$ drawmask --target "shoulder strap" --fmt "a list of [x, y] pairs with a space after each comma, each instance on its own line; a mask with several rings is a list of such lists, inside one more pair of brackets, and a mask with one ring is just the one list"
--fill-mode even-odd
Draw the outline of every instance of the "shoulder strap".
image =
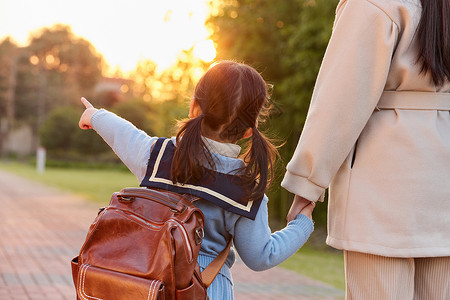
[[204, 285], [208, 288], [217, 275], [224, 264], [228, 256], [229, 252], [232, 242], [232, 238], [230, 238], [224, 250], [223, 249], [216, 258], [206, 267], [202, 273], [202, 280]]

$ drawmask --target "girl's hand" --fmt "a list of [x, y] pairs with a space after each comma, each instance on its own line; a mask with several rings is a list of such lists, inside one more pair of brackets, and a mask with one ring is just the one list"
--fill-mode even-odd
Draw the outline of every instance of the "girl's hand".
[[296, 195], [295, 194], [294, 200], [291, 206], [287, 216], [287, 222], [289, 222], [295, 219], [298, 214], [301, 213], [307, 216], [311, 219], [313, 219], [311, 215], [313, 210], [315, 206], [315, 203], [308, 200], [300, 196]]
[[300, 214], [302, 214], [306, 216], [311, 220], [312, 220], [312, 213], [315, 207], [315, 202], [310, 202], [310, 204], [309, 204], [301, 210]]
[[83, 97], [82, 96], [81, 101], [85, 107], [86, 108], [82, 115], [81, 115], [79, 123], [79, 127], [84, 130], [91, 129], [92, 129], [92, 127], [90, 122], [92, 115], [99, 109], [94, 108], [92, 104], [87, 100]]

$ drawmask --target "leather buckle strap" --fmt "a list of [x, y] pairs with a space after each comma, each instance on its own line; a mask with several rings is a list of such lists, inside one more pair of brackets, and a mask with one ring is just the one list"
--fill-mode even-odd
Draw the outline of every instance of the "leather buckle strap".
[[201, 274], [202, 274], [202, 278], [203, 284], [207, 287], [209, 287], [217, 275], [224, 264], [228, 256], [229, 251], [232, 243], [232, 237], [230, 237], [230, 239], [227, 244], [224, 250], [206, 267]]
[[395, 91], [384, 91], [378, 103], [376, 108], [379, 110], [386, 109], [395, 109], [418, 110], [446, 110], [450, 111], [450, 93], [423, 92], [411, 91], [403, 91], [399, 92]]

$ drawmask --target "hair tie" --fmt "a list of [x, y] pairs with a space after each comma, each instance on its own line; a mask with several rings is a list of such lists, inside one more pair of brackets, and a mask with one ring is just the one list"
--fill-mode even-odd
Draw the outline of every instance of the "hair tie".
[[203, 113], [198, 116], [201, 120], [202, 119], [205, 117], [205, 114]]

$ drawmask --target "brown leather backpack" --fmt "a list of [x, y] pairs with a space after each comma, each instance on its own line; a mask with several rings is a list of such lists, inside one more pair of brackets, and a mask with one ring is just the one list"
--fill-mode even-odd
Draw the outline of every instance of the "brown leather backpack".
[[89, 229], [87, 237], [78, 257], [72, 259], [72, 271], [78, 299], [94, 300], [135, 299], [197, 300], [207, 299], [206, 289], [217, 274], [228, 256], [231, 240], [224, 251], [201, 273], [197, 260], [203, 236], [204, 217], [201, 211], [192, 204], [193, 197], [163, 190], [143, 188], [126, 188], [112, 196], [109, 206], [101, 210]]

